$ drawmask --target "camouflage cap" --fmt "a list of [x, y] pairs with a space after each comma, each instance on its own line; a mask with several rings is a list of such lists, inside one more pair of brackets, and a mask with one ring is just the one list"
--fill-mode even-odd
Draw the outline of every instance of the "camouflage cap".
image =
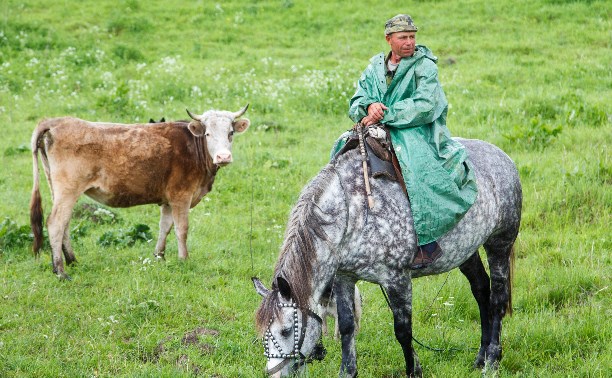
[[404, 14], [399, 14], [388, 20], [385, 24], [385, 35], [389, 35], [396, 32], [417, 32], [418, 28], [414, 24], [411, 16]]

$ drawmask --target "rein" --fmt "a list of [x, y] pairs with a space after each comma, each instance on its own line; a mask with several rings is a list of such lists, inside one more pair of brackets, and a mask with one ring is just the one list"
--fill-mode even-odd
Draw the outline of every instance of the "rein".
[[[447, 348], [445, 349], [432, 347], [425, 344], [417, 339], [412, 335], [412, 340], [421, 346], [431, 351], [438, 352], [458, 351], [469, 350], [477, 350], [477, 348]], [[441, 291], [447, 282], [451, 272], [449, 271], [442, 286], [439, 288], [437, 293], [434, 297], [434, 301], [439, 295]], [[390, 309], [391, 305], [385, 290], [381, 284], [380, 287], [386, 302]], [[429, 311], [433, 305], [433, 300], [428, 307], [427, 311]]]
[[371, 210], [374, 206], [373, 198], [371, 192], [368, 172], [367, 161], [367, 157], [364, 143], [363, 130], [361, 123], [357, 123], [356, 128], [359, 140], [359, 144], [360, 152], [362, 159], [363, 174], [368, 201], [368, 205]]
[[[305, 336], [308, 323], [308, 318], [311, 317], [322, 325], [322, 318], [310, 309], [300, 309], [295, 302], [288, 304], [277, 304], [281, 308], [293, 308], [293, 314], [294, 347], [291, 353], [285, 353], [270, 330], [273, 321], [273, 317], [270, 321], [268, 330], [266, 330], [263, 342], [264, 350], [264, 354], [269, 360], [272, 358], [281, 358], [284, 360], [271, 369], [266, 369], [266, 373], [270, 375], [274, 374], [281, 370], [294, 359], [294, 364], [298, 367], [309, 361], [312, 354], [306, 357], [301, 351]], [[301, 333], [298, 329], [298, 310], [302, 311], [302, 324]], [[270, 340], [278, 352], [278, 354], [270, 353], [269, 344]]]

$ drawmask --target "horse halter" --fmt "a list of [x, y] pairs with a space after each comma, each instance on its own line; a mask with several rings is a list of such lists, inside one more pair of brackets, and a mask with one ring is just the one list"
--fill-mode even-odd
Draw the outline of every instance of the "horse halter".
[[[281, 358], [284, 360], [271, 369], [266, 369], [266, 373], [270, 375], [274, 374], [281, 370], [294, 359], [295, 368], [301, 366], [305, 363], [314, 360], [322, 360], [326, 353], [325, 349], [322, 345], [321, 341], [319, 341], [309, 356], [305, 356], [301, 351], [302, 346], [304, 341], [309, 317], [313, 318], [322, 325], [322, 318], [310, 309], [300, 309], [295, 302], [289, 304], [279, 303], [278, 306], [282, 308], [293, 308], [293, 325], [294, 343], [293, 350], [289, 353], [285, 353], [276, 339], [270, 330], [273, 321], [273, 317], [270, 321], [269, 326], [264, 335], [263, 343], [264, 349], [264, 354], [269, 360], [272, 358]], [[298, 329], [298, 310], [302, 311], [302, 324], [301, 333]], [[271, 353], [268, 344], [271, 340], [278, 352], [278, 354]]]

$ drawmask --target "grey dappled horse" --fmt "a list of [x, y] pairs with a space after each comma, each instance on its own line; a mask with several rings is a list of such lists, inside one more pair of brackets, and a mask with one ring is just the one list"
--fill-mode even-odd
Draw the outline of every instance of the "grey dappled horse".
[[[479, 192], [476, 202], [454, 228], [438, 240], [444, 253], [436, 262], [421, 270], [411, 271], [409, 266], [417, 250], [416, 238], [408, 201], [398, 182], [382, 179], [370, 179], [375, 207], [368, 209], [359, 153], [353, 150], [337, 157], [306, 185], [291, 213], [270, 291], [255, 278], [256, 289], [264, 298], [256, 316], [257, 327], [263, 336], [268, 374], [275, 376], [285, 376], [302, 369], [318, 348], [321, 332], [320, 318], [312, 310], [320, 300], [325, 288], [332, 284], [336, 293], [342, 348], [341, 378], [357, 376], [353, 313], [354, 286], [358, 279], [380, 284], [387, 292], [394, 319], [395, 335], [402, 347], [408, 376], [421, 376], [421, 369], [412, 344], [412, 278], [446, 272], [458, 267], [467, 278], [479, 307], [482, 331], [480, 347], [474, 367], [497, 367], [502, 356], [500, 340], [503, 316], [511, 310], [511, 270], [513, 262], [513, 246], [519, 230], [522, 200], [522, 192], [517, 170], [511, 159], [497, 147], [482, 141], [457, 138], [467, 149], [476, 174]], [[484, 245], [490, 270], [490, 279], [476, 250]]]

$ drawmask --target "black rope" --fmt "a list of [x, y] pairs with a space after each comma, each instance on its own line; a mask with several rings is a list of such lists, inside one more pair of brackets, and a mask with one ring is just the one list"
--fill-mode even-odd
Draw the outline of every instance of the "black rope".
[[253, 176], [253, 170], [250, 170], [251, 176], [251, 193], [250, 216], [250, 225], [249, 242], [249, 246], [251, 262], [251, 277], [254, 277], [254, 263], [252, 243], [253, 235], [253, 218], [254, 196], [254, 186], [253, 181], [254, 183]]
[[[476, 350], [476, 348], [447, 348], [445, 349], [432, 347], [427, 345], [420, 341], [412, 335], [412, 340], [421, 346], [429, 350], [436, 352], [464, 351], [467, 350]], [[432, 301], [426, 311], [429, 312], [433, 305], [436, 299], [439, 295], [441, 291], [446, 284], [450, 275], [451, 271], [449, 271], [446, 277], [444, 282], [438, 290]], [[388, 306], [391, 308], [391, 305], [385, 290], [382, 285], [379, 285]]]

